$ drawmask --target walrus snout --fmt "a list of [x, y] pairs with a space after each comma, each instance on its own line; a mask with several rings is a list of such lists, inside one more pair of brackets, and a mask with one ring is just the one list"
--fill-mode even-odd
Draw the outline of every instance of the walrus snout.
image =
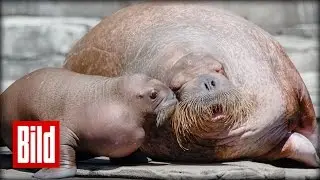
[[203, 74], [196, 77], [192, 80], [186, 83], [177, 91], [177, 95], [180, 101], [181, 100], [182, 100], [190, 95], [192, 96], [196, 94], [206, 94], [210, 93], [210, 94], [214, 93], [218, 91], [226, 91], [232, 88], [233, 88], [233, 86], [231, 82], [224, 76], [218, 73], [213, 73], [215, 74]]
[[200, 90], [204, 92], [211, 92], [215, 90], [225, 89], [227, 88], [229, 89], [232, 85], [230, 81], [224, 76], [220, 74], [216, 73], [214, 74], [216, 75], [206, 74], [198, 76], [195, 80], [196, 82], [194, 83], [198, 84]]
[[197, 81], [200, 81], [200, 88], [202, 88], [204, 90], [211, 91], [215, 89], [216, 87], [216, 80], [212, 77], [208, 75], [203, 75], [198, 78], [199, 80]]

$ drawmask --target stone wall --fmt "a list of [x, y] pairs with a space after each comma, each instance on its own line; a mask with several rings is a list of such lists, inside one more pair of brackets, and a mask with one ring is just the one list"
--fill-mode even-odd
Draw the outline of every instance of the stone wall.
[[[110, 15], [119, 9], [133, 3], [137, 3], [140, 1], [88, 1], [84, 2], [60, 1], [4, 1], [2, 7], [2, 14], [4, 15], [2, 21], [3, 30], [2, 41], [2, 75], [3, 81], [1, 91], [10, 85], [13, 81], [29, 72], [42, 67], [58, 67], [62, 65], [65, 55], [73, 44], [94, 26], [99, 22], [102, 17]], [[318, 110], [319, 103], [318, 98], [319, 91], [317, 81], [319, 76], [317, 68], [319, 64], [318, 57], [318, 46], [317, 5], [316, 1], [287, 1], [283, 2], [269, 1], [237, 1], [219, 2], [207, 2], [208, 5], [220, 7], [231, 11], [242, 16], [255, 23], [272, 34], [284, 46], [293, 62], [301, 74], [308, 88], [315, 106]]]
[[[259, 25], [266, 30], [272, 33], [280, 33], [287, 28], [291, 28], [301, 24], [315, 24], [318, 20], [318, 5], [317, 1], [213, 1], [202, 1], [207, 3], [210, 6], [214, 6], [232, 11]], [[41, 0], [30, 0], [20, 1], [4, 0], [2, 7], [2, 15], [9, 15], [49, 16], [60, 17], [97, 17], [101, 18], [110, 15], [123, 7], [133, 4], [142, 2], [141, 0], [131, 1], [73, 1]]]

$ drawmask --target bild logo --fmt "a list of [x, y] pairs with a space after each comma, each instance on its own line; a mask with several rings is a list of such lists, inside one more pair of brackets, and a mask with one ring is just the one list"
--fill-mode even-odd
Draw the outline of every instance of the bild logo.
[[60, 130], [59, 121], [13, 121], [12, 140], [12, 144], [13, 168], [55, 168], [59, 167], [60, 153], [60, 134]]

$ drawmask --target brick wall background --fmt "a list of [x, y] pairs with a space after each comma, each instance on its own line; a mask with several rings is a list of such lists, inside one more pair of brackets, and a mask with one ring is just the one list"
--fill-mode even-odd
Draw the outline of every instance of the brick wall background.
[[[36, 69], [47, 66], [58, 67], [63, 63], [65, 54], [68, 52], [69, 48], [103, 17], [110, 15], [121, 8], [140, 1], [72, 1], [42, 0], [17, 1], [3, 0], [2, 5], [2, 73], [3, 83], [2, 81], [1, 91], [8, 87], [14, 80]], [[308, 88], [319, 116], [319, 104], [318, 97], [319, 91], [317, 81], [319, 77], [318, 70], [319, 61], [318, 56], [318, 28], [317, 24], [318, 20], [318, 1], [216, 1], [207, 2], [208, 6], [214, 6], [229, 10], [255, 23], [273, 35], [284, 47], [299, 71]]]

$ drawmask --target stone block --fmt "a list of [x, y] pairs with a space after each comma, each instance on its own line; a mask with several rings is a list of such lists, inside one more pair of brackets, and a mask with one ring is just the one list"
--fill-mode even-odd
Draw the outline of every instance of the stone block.
[[319, 30], [318, 24], [298, 24], [298, 25], [291, 27], [285, 28], [281, 30], [281, 34], [287, 35], [300, 36], [306, 38], [318, 38], [319, 32], [318, 34]]
[[314, 49], [304, 51], [287, 53], [293, 63], [297, 69], [300, 73], [309, 72], [311, 71], [316, 72], [319, 70], [319, 54], [318, 50]]
[[99, 19], [70, 18], [44, 17], [3, 17], [3, 42], [5, 42], [2, 47], [2, 57], [15, 60], [36, 59], [40, 59], [43, 57], [54, 54], [65, 55], [74, 43], [78, 40], [93, 26], [99, 22]]
[[285, 48], [287, 53], [296, 52], [300, 52], [305, 51], [311, 49], [316, 49], [319, 47], [319, 43], [317, 39], [315, 38], [306, 38], [298, 36], [292, 35], [278, 35], [273, 37]]
[[60, 16], [69, 17], [102, 17], [110, 15], [125, 6], [131, 4], [127, 1], [68, 1], [17, 1], [5, 0], [3, 3], [3, 10], [2, 15], [21, 15], [44, 16], [52, 16], [56, 17]]
[[5, 79], [16, 79], [21, 77], [26, 74], [31, 72], [37, 69], [45, 67], [62, 67], [63, 63], [65, 59], [65, 56], [59, 55], [54, 55], [50, 54], [40, 59], [28, 59], [24, 61], [11, 60], [5, 59], [2, 60], [2, 74], [3, 72], [2, 78]]

